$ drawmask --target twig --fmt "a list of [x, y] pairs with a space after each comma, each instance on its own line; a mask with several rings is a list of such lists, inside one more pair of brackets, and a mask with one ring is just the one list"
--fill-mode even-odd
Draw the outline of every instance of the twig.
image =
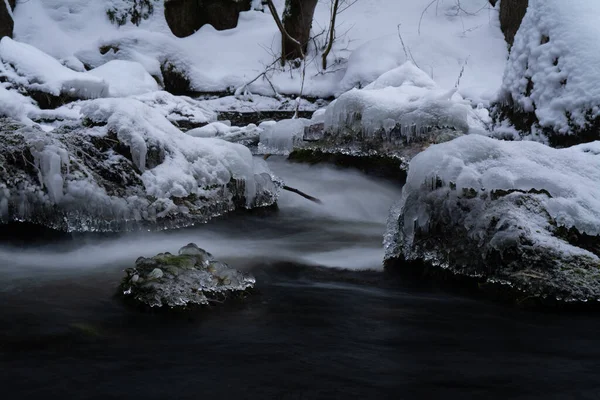
[[457, 81], [455, 85], [455, 88], [458, 88], [460, 84], [460, 81], [464, 73], [465, 69], [466, 66], [470, 57], [470, 54], [465, 60], [460, 71]]
[[421, 32], [421, 25], [424, 15], [429, 8], [435, 3], [439, 1], [440, 0], [432, 0], [423, 11], [421, 14], [419, 21], [418, 28], [418, 33], [420, 36]]
[[281, 189], [286, 190], [297, 194], [309, 200], [318, 204], [322, 204], [322, 201], [314, 197], [300, 191], [300, 190], [293, 188], [284, 185]]
[[[400, 29], [401, 24], [398, 24], [397, 28], [398, 32], [398, 35], [402, 45], [405, 54], [406, 60], [411, 59], [414, 64], [419, 68], [419, 67], [414, 58], [411, 51], [409, 47], [407, 51], [407, 48], [404, 42], [401, 34]], [[410, 54], [410, 58], [409, 56]]]
[[326, 49], [323, 53], [322, 58], [322, 66], [323, 70], [327, 70], [327, 58], [332, 48], [335, 35], [335, 29], [336, 17], [338, 13], [339, 0], [334, 0], [334, 3], [332, 4], [330, 24], [329, 31], [329, 38]]

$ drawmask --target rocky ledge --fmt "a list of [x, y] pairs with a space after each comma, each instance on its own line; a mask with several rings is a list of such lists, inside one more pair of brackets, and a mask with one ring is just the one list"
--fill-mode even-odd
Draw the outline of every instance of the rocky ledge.
[[139, 305], [150, 307], [187, 308], [195, 306], [206, 306], [211, 304], [222, 303], [228, 299], [244, 297], [251, 292], [255, 284], [255, 277], [231, 268], [226, 264], [215, 260], [211, 254], [200, 248], [195, 244], [191, 243], [179, 249], [179, 254], [162, 253], [150, 258], [140, 257], [136, 262], [135, 267], [125, 270], [127, 275], [121, 283], [120, 290], [126, 300], [131, 300]]

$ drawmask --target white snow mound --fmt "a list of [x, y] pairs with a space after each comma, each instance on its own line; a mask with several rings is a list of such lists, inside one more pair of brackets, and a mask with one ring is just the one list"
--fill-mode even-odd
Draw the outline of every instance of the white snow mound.
[[136, 62], [120, 60], [113, 60], [96, 68], [89, 71], [88, 74], [95, 76], [103, 80], [109, 85], [109, 97], [124, 97], [152, 92], [159, 90], [159, 86], [155, 79], [150, 76], [142, 65]]
[[600, 116], [600, 74], [598, 68], [600, 64], [600, 47], [598, 39], [600, 35], [600, 2], [587, 0], [530, 0], [527, 12], [516, 36], [505, 71], [503, 82], [503, 91], [513, 99], [517, 106], [528, 112], [535, 112], [541, 126], [551, 128], [556, 132], [565, 134], [571, 132], [572, 125], [582, 128], [589, 121]]
[[75, 98], [89, 99], [108, 96], [108, 85], [102, 78], [80, 72], [74, 71], [60, 64], [57, 60], [33, 46], [15, 41], [8, 37], [4, 37], [0, 42], [0, 76], [29, 90], [41, 91], [55, 96], [64, 95]]

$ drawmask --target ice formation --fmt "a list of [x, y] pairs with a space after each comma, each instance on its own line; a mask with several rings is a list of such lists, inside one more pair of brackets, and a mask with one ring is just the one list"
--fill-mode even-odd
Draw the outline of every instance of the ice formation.
[[363, 89], [353, 89], [343, 94], [328, 107], [325, 116], [325, 130], [335, 135], [352, 134], [365, 137], [372, 137], [379, 133], [389, 136], [393, 130], [398, 130], [401, 136], [409, 140], [414, 136], [423, 135], [433, 128], [448, 127], [464, 133], [469, 132], [468, 116], [471, 111], [470, 106], [459, 97], [454, 97], [456, 90], [440, 90], [433, 80], [411, 62], [407, 62], [401, 66], [385, 73]]
[[419, 260], [450, 271], [455, 274], [501, 281], [537, 296], [552, 295], [580, 300], [600, 298], [600, 246], [600, 190], [597, 183], [600, 179], [600, 141], [559, 150], [534, 142], [505, 142], [478, 135], [468, 135], [443, 144], [431, 146], [411, 161], [401, 200], [391, 213], [385, 240], [386, 259]]
[[260, 139], [258, 151], [262, 154], [273, 154], [288, 155], [298, 145], [303, 141], [304, 129], [311, 121], [303, 118], [292, 119], [283, 120], [270, 124], [265, 124], [263, 132], [260, 133]]

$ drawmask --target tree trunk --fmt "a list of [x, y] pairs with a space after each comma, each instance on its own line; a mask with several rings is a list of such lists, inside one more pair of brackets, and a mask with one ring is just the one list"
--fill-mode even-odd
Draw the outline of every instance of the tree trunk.
[[0, 39], [5, 36], [12, 37], [13, 32], [14, 22], [11, 16], [12, 12], [11, 11], [15, 8], [16, 0], [8, 0], [8, 3], [12, 10], [8, 10], [6, 6], [7, 3], [3, 0], [0, 0]]
[[507, 43], [511, 48], [514, 41], [515, 36], [521, 24], [523, 17], [525, 16], [528, 5], [528, 0], [502, 0], [500, 3], [500, 18], [501, 28], [504, 34]]
[[303, 46], [300, 48], [292, 41], [284, 35], [282, 35], [282, 61], [294, 60], [298, 58], [302, 58], [307, 49], [312, 23], [314, 13], [318, 0], [286, 0], [285, 7], [283, 14], [283, 24], [286, 31], [290, 36], [298, 41]]

